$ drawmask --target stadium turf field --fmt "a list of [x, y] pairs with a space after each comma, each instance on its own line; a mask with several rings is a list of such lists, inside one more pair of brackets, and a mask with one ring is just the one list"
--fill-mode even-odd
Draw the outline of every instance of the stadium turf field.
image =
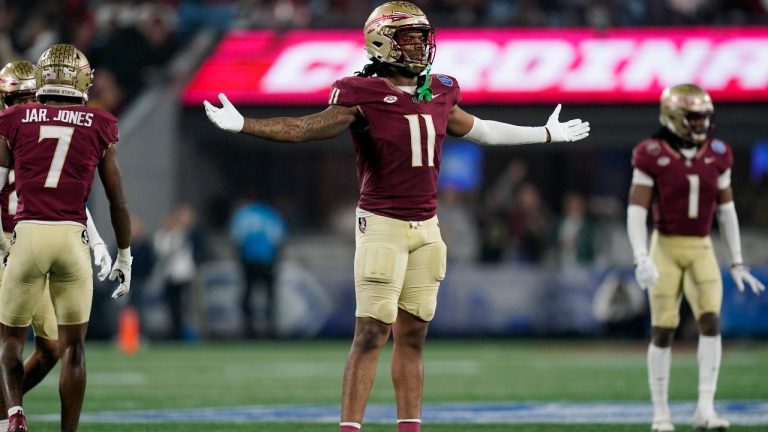
[[[153, 345], [128, 358], [108, 344], [89, 343], [87, 347], [88, 387], [80, 431], [255, 431], [284, 432], [335, 431], [342, 373], [349, 341], [329, 341], [252, 342], [247, 344]], [[629, 403], [644, 408], [649, 406], [645, 362], [646, 342], [481, 340], [475, 341], [451, 341], [430, 339], [425, 352], [425, 405], [449, 407], [443, 412], [470, 407], [502, 407], [511, 402], [566, 402], [577, 407], [575, 412], [594, 403]], [[764, 343], [726, 342], [718, 392], [718, 401], [768, 402], [768, 346]], [[603, 420], [593, 423], [548, 418], [542, 422], [498, 422], [486, 416], [481, 423], [473, 423], [489, 412], [481, 412], [470, 420], [431, 421], [424, 424], [423, 432], [578, 431], [649, 431], [648, 423], [630, 420], [608, 424]], [[24, 399], [32, 431], [58, 431], [57, 368], [51, 376]], [[394, 431], [393, 396], [389, 374], [389, 352], [384, 353], [371, 397], [369, 414], [380, 423], [364, 423], [364, 432]], [[697, 374], [695, 346], [678, 345], [674, 351], [670, 398], [673, 403], [695, 402]], [[766, 431], [768, 424], [734, 425], [730, 431]], [[687, 416], [679, 424], [678, 430], [691, 430]], [[280, 419], [263, 414], [279, 407]], [[295, 407], [302, 416], [298, 421], [291, 413]], [[758, 412], [759, 416], [768, 419], [768, 412]], [[307, 407], [316, 410], [307, 415]]]

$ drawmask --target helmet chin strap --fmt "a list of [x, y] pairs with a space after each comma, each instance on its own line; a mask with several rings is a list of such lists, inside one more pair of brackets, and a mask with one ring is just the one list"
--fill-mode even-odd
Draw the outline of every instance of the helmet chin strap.
[[433, 92], [430, 87], [430, 78], [431, 64], [428, 64], [426, 70], [423, 83], [416, 89], [417, 98], [419, 101], [426, 100], [427, 102], [431, 101], [433, 96]]

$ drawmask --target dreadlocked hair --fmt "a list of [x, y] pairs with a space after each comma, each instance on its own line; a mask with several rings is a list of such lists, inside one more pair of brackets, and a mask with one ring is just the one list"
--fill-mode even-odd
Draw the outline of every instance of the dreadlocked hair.
[[388, 77], [392, 75], [391, 66], [387, 64], [376, 59], [371, 59], [371, 63], [364, 66], [361, 71], [355, 72], [354, 75], [360, 77], [369, 77], [373, 76], [384, 77]]

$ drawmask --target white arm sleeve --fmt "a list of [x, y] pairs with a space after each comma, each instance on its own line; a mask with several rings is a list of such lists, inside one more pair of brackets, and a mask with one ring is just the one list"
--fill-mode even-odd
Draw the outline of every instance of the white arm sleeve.
[[646, 222], [648, 211], [645, 207], [635, 204], [630, 204], [627, 209], [627, 230], [634, 257], [636, 261], [641, 257], [647, 256], [648, 252], [647, 246], [648, 238], [648, 230]]
[[718, 218], [721, 234], [731, 254], [731, 264], [743, 264], [740, 237], [740, 230], [735, 205], [733, 200], [718, 206], [717, 211]]
[[[0, 166], [0, 192], [4, 188], [10, 171], [10, 168]], [[0, 236], [0, 244], [4, 244], [6, 250], [8, 249], [7, 242], [4, 236]], [[2, 229], [1, 220], [0, 221], [0, 232]], [[0, 218], [1, 219], [1, 215]]]
[[642, 185], [650, 187], [654, 187], [654, 181], [652, 177], [639, 169], [635, 168], [633, 171], [633, 174], [631, 183], [634, 184]]
[[6, 184], [9, 173], [10, 172], [10, 168], [0, 166], [0, 191], [3, 189]]
[[91, 216], [90, 212], [86, 206], [87, 221], [86, 226], [87, 233], [89, 238], [89, 242], [92, 248], [98, 244], [104, 243], [103, 239], [100, 236]]
[[718, 190], [723, 190], [727, 188], [731, 185], [731, 170], [730, 168], [725, 171], [718, 177], [717, 182]]
[[515, 145], [522, 144], [543, 143], [547, 141], [547, 132], [545, 127], [523, 127], [495, 121], [480, 119], [474, 116], [474, 122], [470, 131], [463, 137], [478, 144], [487, 145]]

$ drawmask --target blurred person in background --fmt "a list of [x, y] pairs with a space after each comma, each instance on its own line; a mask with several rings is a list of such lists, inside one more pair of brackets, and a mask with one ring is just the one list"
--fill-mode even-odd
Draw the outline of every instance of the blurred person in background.
[[494, 182], [488, 194], [488, 199], [494, 203], [494, 207], [498, 208], [508, 215], [515, 207], [517, 203], [520, 188], [526, 182], [528, 174], [528, 165], [524, 160], [518, 159], [513, 159], [507, 165], [502, 173]]
[[[84, 342], [91, 311], [93, 284], [90, 260], [87, 210], [84, 205], [90, 191], [97, 167], [110, 205], [111, 218], [118, 246], [117, 259], [109, 275], [110, 280], [119, 280], [119, 285], [112, 295], [116, 299], [130, 290], [130, 219], [116, 153], [118, 137], [117, 120], [109, 113], [84, 106], [94, 76], [86, 57], [74, 45], [56, 44], [42, 54], [35, 69], [38, 99], [42, 103], [11, 106], [0, 117], [0, 189], [6, 184], [11, 163], [14, 168], [18, 204], [12, 240], [13, 252], [8, 258], [0, 294], [0, 331], [3, 335], [0, 350], [0, 372], [3, 393], [9, 416], [8, 432], [24, 432], [28, 431], [22, 405], [24, 386], [24, 370], [21, 358], [28, 330], [48, 286], [58, 329], [61, 366], [59, 389], [61, 404], [61, 431], [77, 430], [85, 392], [85, 365]], [[8, 253], [8, 245], [4, 237], [0, 239], [0, 250]], [[107, 273], [102, 262], [102, 276]]]
[[441, 234], [448, 247], [448, 262], [468, 263], [473, 262], [477, 259], [479, 241], [477, 227], [468, 199], [468, 192], [462, 191], [457, 186], [447, 185], [440, 189], [440, 205], [438, 211], [438, 217], [441, 222]]
[[[125, 26], [121, 26], [104, 37], [104, 43], [93, 48], [94, 63], [110, 70], [122, 90], [122, 94], [126, 99], [140, 94], [147, 84], [152, 81], [161, 69], [173, 56], [179, 45], [175, 32], [175, 10], [169, 5], [146, 2], [139, 5], [128, 15], [137, 17]], [[113, 13], [119, 14], [119, 10]]]
[[218, 95], [223, 106], [219, 108], [205, 101], [206, 114], [215, 125], [224, 130], [282, 142], [302, 142], [332, 138], [351, 130], [356, 156], [360, 195], [358, 202], [354, 270], [357, 309], [355, 331], [343, 378], [340, 432], [356, 432], [360, 430], [380, 354], [392, 333], [394, 341], [392, 360], [392, 378], [395, 391], [399, 432], [416, 432], [420, 431], [423, 382], [422, 353], [429, 324], [435, 314], [438, 289], [445, 275], [447, 254], [437, 219], [437, 180], [441, 161], [443, 141], [447, 135], [461, 137], [480, 144], [493, 145], [576, 141], [588, 137], [589, 124], [577, 119], [562, 123], [558, 119], [561, 107], [557, 106], [544, 127], [523, 127], [477, 118], [461, 109], [459, 86], [454, 77], [430, 73], [435, 51], [434, 30], [424, 13], [412, 3], [397, 1], [383, 4], [373, 11], [364, 25], [365, 45], [370, 63], [354, 76], [342, 78], [333, 84], [327, 110], [303, 117], [244, 118], [223, 94]]
[[[765, 290], [763, 284], [752, 275], [742, 259], [740, 233], [731, 184], [732, 150], [726, 143], [712, 136], [714, 126], [714, 107], [710, 94], [694, 84], [680, 84], [663, 90], [660, 100], [660, 120], [662, 127], [651, 137], [635, 146], [632, 157], [633, 173], [627, 212], [627, 229], [635, 260], [635, 273], [639, 286], [648, 290], [651, 312], [651, 343], [648, 349], [648, 374], [654, 413], [651, 430], [661, 432], [674, 430], [668, 403], [668, 390], [673, 336], [679, 324], [682, 296], [686, 298], [698, 323], [699, 335], [697, 356], [699, 365], [698, 391], [699, 397], [692, 424], [696, 429], [721, 430], [729, 427], [729, 422], [716, 414], [714, 400], [721, 360], [720, 311], [723, 293], [722, 279], [710, 236], [713, 217], [717, 214], [721, 233], [730, 252], [731, 275], [739, 290], [743, 291], [746, 283], [756, 295]], [[647, 213], [652, 206], [654, 229], [649, 253], [647, 247]]]
[[196, 214], [188, 204], [181, 204], [166, 219], [163, 225], [155, 234], [153, 239], [154, 251], [160, 276], [163, 280], [164, 297], [171, 316], [170, 338], [180, 340], [192, 336], [186, 332], [189, 316], [187, 312], [190, 308], [185, 303], [186, 299], [192, 298], [191, 293], [192, 285], [196, 279], [198, 266], [202, 259], [204, 248], [202, 236], [197, 226]]
[[480, 261], [484, 263], [497, 263], [502, 261], [509, 247], [509, 233], [508, 218], [516, 206], [519, 190], [528, 175], [528, 167], [525, 161], [518, 159], [512, 159], [502, 173], [494, 182], [490, 190], [485, 193], [482, 206], [482, 210], [478, 216], [478, 220], [480, 236]]
[[94, 77], [94, 91], [87, 104], [92, 107], [105, 110], [114, 113], [119, 112], [123, 105], [124, 99], [123, 92], [118, 83], [114, 74], [110, 69], [105, 67], [99, 70], [99, 74]]
[[559, 266], [565, 268], [577, 266], [587, 266], [593, 263], [595, 255], [595, 228], [588, 213], [587, 202], [584, 196], [577, 192], [571, 191], [566, 193], [563, 199], [563, 214], [557, 223], [555, 231], [555, 247], [556, 259]]
[[[286, 238], [286, 227], [283, 216], [273, 207], [262, 200], [245, 200], [240, 202], [231, 217], [230, 228], [231, 238], [238, 247], [240, 261], [245, 279], [242, 301], [244, 320], [244, 329], [248, 337], [275, 337], [274, 313], [276, 308], [276, 295], [275, 290], [277, 271], [281, 250]], [[260, 292], [265, 296], [258, 315], [254, 313], [253, 302], [253, 292]]]
[[626, 276], [619, 270], [613, 270], [607, 274], [598, 287], [593, 298], [592, 305], [593, 315], [601, 325], [601, 336], [612, 338], [637, 338], [643, 336], [646, 323], [646, 300], [630, 274]]
[[525, 182], [521, 185], [516, 203], [508, 218], [508, 227], [510, 236], [515, 252], [515, 260], [525, 263], [542, 263], [547, 255], [552, 231], [551, 227], [553, 219], [552, 213], [542, 199], [538, 189], [534, 184]]
[[152, 275], [156, 260], [154, 248], [153, 240], [147, 233], [143, 220], [133, 214], [131, 218], [132, 249], [134, 268], [132, 275], [132, 287], [128, 301], [130, 305], [134, 307], [140, 315], [143, 307], [144, 295], [149, 280]]

